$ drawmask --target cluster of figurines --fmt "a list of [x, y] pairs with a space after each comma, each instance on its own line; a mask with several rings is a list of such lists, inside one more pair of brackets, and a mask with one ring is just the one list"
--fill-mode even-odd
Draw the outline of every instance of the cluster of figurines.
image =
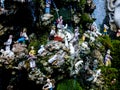
[[[68, 72], [70, 76], [78, 75], [82, 73], [84, 77], [87, 82], [92, 82], [93, 84], [97, 84], [97, 86], [102, 86], [100, 85], [104, 84], [104, 80], [102, 76], [101, 69], [99, 69], [99, 66], [103, 65], [108, 66], [110, 66], [112, 57], [110, 55], [110, 50], [108, 49], [103, 57], [99, 49], [99, 48], [103, 46], [97, 39], [98, 38], [103, 35], [107, 35], [107, 32], [108, 26], [104, 24], [104, 32], [102, 35], [99, 31], [95, 22], [90, 26], [90, 30], [85, 31], [83, 35], [80, 35], [79, 28], [79, 27], [74, 28], [73, 31], [68, 28], [68, 24], [64, 25], [63, 22], [63, 18], [61, 15], [56, 21], [56, 25], [51, 26], [51, 29], [50, 33], [48, 37], [48, 41], [46, 45], [40, 45], [40, 48], [36, 51], [34, 46], [31, 46], [30, 50], [29, 51], [26, 42], [30, 41], [29, 40], [29, 38], [27, 34], [27, 30], [25, 27], [20, 33], [20, 38], [16, 41], [13, 40], [13, 38], [15, 36], [11, 35], [10, 34], [8, 40], [4, 43], [5, 47], [5, 49], [1, 49], [0, 54], [1, 52], [0, 59], [0, 65], [1, 63], [8, 66], [9, 66], [9, 68], [21, 69], [21, 67], [22, 67], [26, 68], [29, 72], [29, 76], [28, 74], [30, 80], [36, 81], [37, 84], [45, 84], [42, 89], [44, 90], [48, 90], [48, 89], [52, 90], [55, 86], [55, 81], [57, 81], [54, 77], [49, 75], [54, 75], [54, 69], [58, 71], [60, 73], [64, 75]], [[51, 0], [46, 0], [46, 4], [45, 13], [43, 17], [43, 20], [47, 20], [51, 17], [50, 10]], [[47, 75], [44, 74], [38, 66], [37, 68], [37, 62], [40, 62], [43, 66], [45, 70], [47, 73]], [[47, 60], [41, 59], [43, 60], [38, 59], [42, 57], [46, 57], [49, 56]], [[94, 47], [96, 48], [91, 51], [91, 47], [95, 46]], [[25, 57], [26, 59], [19, 61], [20, 59]], [[20, 62], [16, 64], [18, 65], [14, 65], [14, 62]], [[14, 44], [12, 45], [12, 41], [14, 41]], [[90, 55], [91, 52], [94, 55]], [[12, 67], [10, 66], [13, 65]]]
[[[110, 66], [112, 57], [110, 55], [110, 50], [106, 51], [106, 52], [105, 56], [102, 56], [101, 51], [100, 53], [99, 48], [103, 45], [96, 39], [102, 35], [99, 31], [95, 22], [92, 24], [90, 30], [87, 30], [84, 34], [80, 36], [79, 27], [77, 27], [72, 31], [69, 29], [67, 28], [69, 27], [66, 23], [66, 25], [63, 24], [63, 20], [62, 16], [61, 16], [57, 19], [56, 24], [57, 25], [51, 26], [51, 30], [49, 35], [48, 37], [48, 41], [46, 45], [41, 45], [40, 49], [36, 51], [34, 47], [35, 46], [31, 46], [30, 50], [27, 49], [27, 45], [26, 43], [29, 39], [28, 35], [27, 34], [27, 30], [25, 27], [20, 33], [20, 39], [19, 37], [17, 41], [14, 41], [14, 44], [12, 45], [14, 35], [9, 35], [9, 36], [8, 40], [4, 43], [5, 47], [5, 49], [1, 49], [0, 61], [2, 64], [9, 65], [14, 65], [13, 63], [18, 61], [21, 58], [26, 57], [27, 59], [20, 61], [17, 65], [13, 66], [12, 67], [12, 68], [19, 69], [22, 67], [27, 68], [25, 69], [29, 70], [29, 79], [32, 80], [36, 80], [36, 83], [41, 84], [45, 84], [43, 87], [43, 90], [47, 90], [48, 88], [51, 90], [55, 87], [53, 81], [55, 82], [54, 78], [53, 77], [51, 78], [46, 75], [44, 75], [42, 71], [37, 67], [36, 62], [41, 62], [44, 67], [46, 72], [50, 75], [52, 75], [54, 72], [54, 68], [57, 68], [58, 72], [59, 72], [65, 75], [66, 71], [65, 69], [68, 69], [70, 76], [77, 75], [79, 75], [82, 70], [84, 70], [85, 76], [86, 81], [98, 84], [100, 85], [104, 83], [100, 80], [103, 80], [101, 71], [102, 70], [97, 67], [100, 65]], [[94, 56], [89, 56], [89, 55], [91, 52], [90, 46], [91, 48], [94, 44], [96, 48], [92, 51], [93, 55]], [[48, 56], [50, 57], [46, 60], [39, 60], [39, 57], [46, 57]], [[47, 80], [47, 84], [44, 83], [46, 83], [45, 79], [43, 78], [48, 78]], [[68, 65], [68, 67], [66, 68], [64, 68], [64, 65]], [[109, 27], [105, 26], [106, 29]], [[82, 38], [79, 37], [83, 36], [82, 37]]]

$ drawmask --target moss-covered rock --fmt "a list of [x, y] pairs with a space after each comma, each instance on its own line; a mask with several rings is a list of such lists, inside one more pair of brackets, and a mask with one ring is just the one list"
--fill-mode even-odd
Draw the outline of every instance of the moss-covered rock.
[[66, 79], [58, 83], [57, 88], [57, 90], [82, 90], [82, 89], [80, 85], [76, 80], [72, 79]]

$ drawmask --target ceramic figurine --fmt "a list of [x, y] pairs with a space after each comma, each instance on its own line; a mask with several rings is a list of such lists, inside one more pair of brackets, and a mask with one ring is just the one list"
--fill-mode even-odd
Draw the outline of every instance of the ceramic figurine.
[[13, 36], [11, 35], [10, 34], [8, 40], [4, 43], [6, 52], [8, 50], [10, 50], [10, 47], [12, 43], [12, 40]]

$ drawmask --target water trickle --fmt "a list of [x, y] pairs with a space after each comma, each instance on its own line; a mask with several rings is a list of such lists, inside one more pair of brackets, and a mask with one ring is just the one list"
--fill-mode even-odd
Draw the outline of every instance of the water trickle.
[[100, 27], [103, 23], [104, 20], [106, 16], [106, 0], [93, 0], [94, 4], [95, 2], [96, 8], [93, 13], [92, 16], [93, 17], [97, 19], [95, 21], [99, 29]]

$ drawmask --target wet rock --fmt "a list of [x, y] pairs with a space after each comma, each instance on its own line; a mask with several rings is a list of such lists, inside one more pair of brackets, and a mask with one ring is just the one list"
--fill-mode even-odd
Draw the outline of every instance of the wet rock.
[[54, 73], [53, 72], [53, 69], [50, 67], [45, 67], [45, 70], [50, 74]]
[[85, 11], [91, 14], [92, 12], [93, 14], [93, 12], [96, 7], [96, 6], [93, 2], [93, 0], [86, 0], [87, 2], [85, 6]]
[[23, 53], [27, 54], [28, 52], [28, 51], [25, 44], [15, 43], [13, 46], [12, 50], [15, 54], [19, 56], [22, 52]]
[[73, 18], [74, 23], [77, 24], [80, 22], [80, 16], [76, 15], [74, 15]]
[[4, 26], [0, 24], [0, 31], [3, 27]]
[[43, 66], [48, 66], [48, 64], [49, 63], [45, 62], [44, 61]]
[[53, 20], [53, 15], [49, 14], [43, 14], [45, 15], [41, 16], [42, 21], [42, 25], [46, 25], [45, 26], [50, 24]]
[[10, 50], [5, 51], [2, 49], [1, 48], [2, 55], [1, 53], [0, 58], [8, 60], [14, 60], [15, 56], [13, 52]]
[[49, 14], [44, 14], [42, 17], [42, 21], [46, 21], [53, 17], [53, 15]]
[[44, 82], [45, 75], [39, 70], [41, 69], [36, 68], [30, 72], [29, 75], [28, 75], [30, 80], [36, 81], [37, 84], [43, 84]]
[[100, 66], [103, 66], [104, 65], [103, 60], [104, 60], [102, 55], [100, 51], [99, 50], [95, 50], [92, 52], [92, 56], [98, 60]]
[[2, 30], [0, 30], [0, 36], [5, 34], [5, 32], [9, 29], [7, 28], [2, 28]]

